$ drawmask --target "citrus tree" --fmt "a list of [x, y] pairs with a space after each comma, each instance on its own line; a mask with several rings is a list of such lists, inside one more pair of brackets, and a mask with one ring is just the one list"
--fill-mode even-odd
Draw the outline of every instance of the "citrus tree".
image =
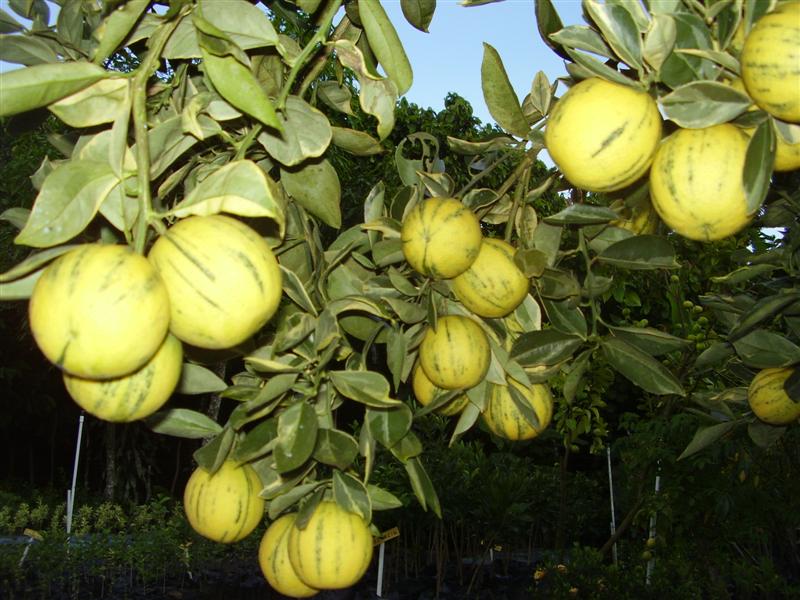
[[[535, 3], [541, 38], [565, 61], [566, 75], [553, 83], [539, 71], [523, 101], [515, 95], [497, 51], [487, 44], [480, 67], [486, 104], [501, 130], [481, 142], [448, 137], [448, 152], [466, 157], [472, 177], [458, 181], [446, 171], [438, 139], [419, 131], [394, 149], [399, 187], [371, 181], [358, 225], [342, 228], [342, 188], [333, 157], [342, 151], [357, 157], [379, 155], [394, 126], [396, 102], [412, 85], [413, 71], [381, 3], [373, 0], [106, 2], [63, 1], [54, 25], [45, 2], [10, 3], [30, 27], [2, 11], [4, 58], [26, 67], [0, 75], [0, 117], [47, 108], [73, 132], [52, 138], [64, 158], [44, 161], [31, 178], [38, 192], [33, 209], [9, 208], [2, 216], [20, 229], [14, 242], [36, 250], [0, 277], [4, 300], [29, 300], [30, 327], [42, 353], [62, 370], [67, 391], [87, 412], [112, 421], [142, 420], [157, 433], [205, 440], [185, 496], [186, 513], [200, 533], [224, 543], [241, 539], [265, 513], [275, 526], [259, 556], [269, 583], [297, 595], [353, 584], [369, 565], [370, 545], [336, 578], [335, 549], [346, 530], [361, 537], [374, 511], [398, 507], [401, 500], [370, 480], [377, 458], [388, 457], [401, 465], [422, 508], [442, 513], [414, 427], [432, 410], [451, 416], [450, 442], [477, 426], [509, 440], [535, 439], [553, 420], [564, 444], [563, 468], [580, 440], [599, 450], [606, 434], [602, 400], [586, 387], [616, 373], [673, 411], [700, 402], [711, 424], [699, 430], [684, 457], [745, 423], [755, 443], [770, 444], [798, 417], [797, 362], [796, 220], [800, 199], [790, 173], [800, 165], [800, 104], [797, 59], [799, 2], [583, 2], [585, 25], [564, 26], [550, 0]], [[709, 244], [764, 227], [782, 228], [782, 238], [768, 247], [745, 245], [736, 253], [741, 268], [717, 275], [700, 301], [715, 315], [718, 336], [695, 358], [686, 331], [613, 320], [608, 308], [626, 297], [626, 281], [639, 274], [678, 283], [677, 236]], [[214, 419], [171, 396], [218, 392], [225, 405]], [[424, 32], [434, 16], [435, 1], [402, 1], [407, 21]], [[487, 187], [488, 177], [511, 160], [503, 182]], [[556, 167], [543, 171], [537, 157], [546, 148]], [[371, 119], [352, 123], [352, 101]], [[228, 364], [224, 382], [210, 365]]]

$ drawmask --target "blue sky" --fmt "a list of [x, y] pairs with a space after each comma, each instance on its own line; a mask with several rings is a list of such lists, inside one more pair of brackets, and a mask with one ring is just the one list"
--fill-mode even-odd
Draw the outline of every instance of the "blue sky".
[[[543, 70], [551, 81], [566, 74], [563, 61], [542, 42], [537, 30], [533, 0], [511, 0], [480, 6], [464, 7], [456, 0], [439, 0], [428, 34], [423, 33], [410, 26], [403, 17], [399, 0], [383, 0], [383, 4], [396, 27], [414, 70], [414, 83], [406, 96], [409, 101], [438, 110], [443, 109], [443, 100], [448, 92], [456, 92], [472, 104], [475, 113], [484, 123], [493, 121], [483, 100], [480, 71], [483, 54], [483, 42], [489, 43], [499, 52], [511, 82], [520, 100], [529, 92], [531, 83], [537, 71]], [[554, 4], [565, 25], [582, 23], [580, 0], [555, 0]]]
[[[438, 0], [435, 14], [427, 34], [416, 30], [407, 23], [402, 13], [399, 0], [382, 0], [383, 5], [396, 27], [414, 69], [414, 84], [406, 96], [409, 101], [438, 110], [443, 109], [443, 100], [448, 92], [456, 92], [471, 103], [476, 115], [484, 122], [493, 122], [483, 100], [480, 77], [480, 67], [483, 54], [483, 41], [491, 44], [499, 53], [520, 100], [524, 98], [537, 71], [542, 69], [551, 80], [566, 73], [561, 61], [541, 40], [537, 31], [534, 10], [534, 0], [507, 0], [483, 6], [462, 7], [457, 0]], [[580, 0], [553, 0], [565, 24], [581, 23]], [[0, 0], [0, 7], [11, 13], [8, 0]], [[17, 67], [0, 62], [0, 70]], [[54, 19], [58, 9], [51, 2], [52, 15]]]

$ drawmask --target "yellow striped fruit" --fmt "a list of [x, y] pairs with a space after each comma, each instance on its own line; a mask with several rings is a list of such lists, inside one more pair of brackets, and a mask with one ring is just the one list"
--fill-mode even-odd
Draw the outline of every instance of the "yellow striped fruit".
[[748, 389], [748, 402], [753, 413], [762, 421], [774, 425], [788, 425], [800, 419], [800, 402], [794, 402], [784, 390], [784, 382], [794, 373], [794, 368], [787, 367], [785, 368], [770, 368], [762, 369], [753, 379]]
[[510, 383], [517, 389], [534, 410], [539, 422], [539, 427], [535, 428], [528, 422], [513, 400], [507, 386], [497, 385], [492, 385], [491, 394], [482, 416], [484, 423], [495, 435], [514, 441], [533, 439], [550, 424], [553, 413], [553, 400], [549, 387], [545, 384], [532, 384], [529, 389], [515, 380], [509, 379]]
[[[416, 398], [422, 406], [426, 406], [432, 402], [435, 396], [445, 392], [432, 383], [425, 374], [424, 370], [418, 361], [414, 367], [412, 374], [412, 387]], [[453, 399], [435, 411], [445, 416], [452, 416], [460, 413], [466, 406], [469, 401], [465, 393]]]
[[734, 125], [727, 123], [700, 129], [679, 129], [665, 140], [657, 151], [650, 173], [650, 189], [652, 204], [665, 224], [679, 234], [687, 238], [700, 241], [718, 240], [736, 233], [747, 225], [753, 215], [748, 214], [742, 176], [748, 142], [747, 135]]
[[29, 321], [35, 341], [47, 359], [72, 375], [94, 379], [114, 378], [132, 373], [150, 360], [165, 339], [170, 317], [170, 302], [164, 283], [146, 259], [123, 245], [86, 244], [70, 251], [56, 259], [46, 268], [34, 287], [29, 305]]
[[530, 284], [529, 280], [514, 262], [515, 247], [500, 239], [484, 238], [477, 257], [468, 269], [451, 280], [451, 289], [461, 303], [477, 315], [488, 318], [499, 318], [512, 312], [524, 299], [528, 292]]
[[482, 234], [479, 222], [474, 213], [457, 199], [436, 197], [421, 201], [414, 205], [404, 219], [401, 230], [401, 241], [403, 254], [408, 263], [418, 272], [429, 277], [440, 279], [453, 278], [466, 270], [477, 257], [482, 242]]
[[745, 39], [740, 58], [742, 77], [749, 94], [762, 109], [782, 120], [792, 122], [800, 122], [800, 34], [800, 2], [790, 2], [779, 6], [776, 10], [761, 17], [754, 25]]
[[222, 543], [232, 543], [243, 539], [255, 529], [263, 517], [265, 502], [259, 495], [263, 486], [255, 470], [247, 464], [240, 465], [227, 459], [213, 475], [200, 466], [190, 476], [184, 491], [184, 510], [190, 524], [197, 533], [211, 540]]
[[491, 349], [485, 333], [477, 323], [469, 318], [458, 315], [450, 315], [437, 318], [436, 328], [431, 327], [427, 329], [419, 348], [419, 361], [427, 377], [435, 386], [445, 389], [471, 388], [482, 380], [488, 369], [491, 356]]
[[588, 78], [576, 84], [560, 98], [549, 116], [545, 133], [545, 145], [552, 159], [567, 179], [577, 187], [596, 192], [614, 191], [629, 186], [646, 173], [661, 138], [661, 118], [655, 101], [646, 92], [598, 78]]
[[286, 596], [297, 598], [305, 598], [313, 596], [319, 592], [319, 590], [308, 586], [300, 580], [289, 559], [288, 548], [288, 542], [289, 534], [295, 522], [297, 513], [283, 515], [269, 525], [259, 544], [258, 559], [261, 570], [271, 587], [276, 591]]
[[181, 342], [172, 335], [167, 335], [159, 350], [144, 366], [130, 374], [116, 378], [101, 380], [86, 379], [63, 373], [63, 379], [68, 393], [80, 407], [98, 418], [113, 422], [130, 422], [149, 416], [163, 406], [172, 394], [180, 379], [183, 355]]
[[615, 210], [622, 212], [628, 218], [622, 218], [611, 222], [610, 225], [625, 229], [637, 235], [652, 234], [656, 233], [659, 221], [658, 216], [651, 203], [647, 201], [630, 208], [626, 207], [624, 201], [616, 201], [609, 207]]
[[180, 340], [198, 347], [213, 349], [229, 348], [247, 339], [259, 330], [276, 313], [282, 294], [282, 280], [279, 266], [268, 244], [257, 232], [238, 220], [222, 215], [195, 216], [179, 221], [155, 242], [149, 254], [149, 259], [162, 276], [171, 300], [171, 314], [170, 329]]
[[362, 517], [346, 510], [333, 501], [321, 501], [302, 530], [295, 526], [290, 529], [288, 544], [289, 559], [300, 580], [310, 587], [318, 589], [342, 589], [352, 586], [360, 580], [369, 566], [373, 551], [373, 543], [369, 528]]
[[[782, 172], [791, 171], [800, 168], [800, 142], [792, 144], [783, 137], [780, 132], [776, 132], [776, 144], [773, 170]], [[731, 87], [746, 94], [747, 91], [742, 80], [738, 78], [734, 78], [728, 83]], [[743, 128], [743, 131], [751, 137], [756, 128]], [[747, 112], [757, 110], [757, 106], [752, 105]]]

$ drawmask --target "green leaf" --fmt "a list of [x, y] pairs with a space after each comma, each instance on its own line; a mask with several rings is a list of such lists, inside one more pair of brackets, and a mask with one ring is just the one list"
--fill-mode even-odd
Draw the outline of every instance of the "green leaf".
[[673, 50], [677, 34], [677, 29], [675, 21], [671, 15], [662, 13], [657, 13], [652, 16], [650, 24], [644, 39], [643, 52], [643, 58], [650, 66], [658, 72]]
[[273, 158], [285, 166], [296, 166], [308, 159], [321, 156], [329, 146], [332, 138], [332, 131], [327, 117], [321, 112], [313, 107], [297, 96], [288, 96], [285, 107], [281, 112], [279, 117], [282, 133], [265, 131], [258, 136], [258, 140], [270, 154]]
[[800, 293], [781, 293], [762, 298], [754, 304], [740, 317], [740, 322], [728, 333], [728, 341], [732, 342], [753, 330], [762, 322], [784, 312], [790, 307], [800, 302]]
[[[461, 412], [449, 442], [449, 447], [452, 447], [461, 436], [472, 428], [478, 421], [481, 414], [481, 410], [477, 405], [470, 401]], [[483, 388], [488, 391], [488, 385], [484, 384]]]
[[[2, 283], [16, 280], [37, 271], [56, 258], [68, 252], [73, 249], [80, 247], [80, 245], [65, 245], [40, 252], [30, 256], [0, 275], [0, 283]], [[2, 296], [3, 300], [7, 297]]]
[[247, 49], [278, 45], [279, 37], [266, 13], [253, 4], [241, 1], [229, 2], [219, 2], [219, 0], [201, 0], [199, 4], [204, 19], [221, 31], [240, 48]]
[[351, 40], [337, 40], [333, 45], [337, 58], [343, 66], [353, 70], [358, 78], [360, 87], [359, 102], [361, 107], [366, 113], [376, 117], [378, 121], [377, 132], [380, 140], [385, 139], [393, 129], [395, 121], [395, 106], [398, 96], [397, 84], [387, 78], [378, 77], [372, 74], [360, 49]]
[[414, 27], [420, 31], [428, 33], [428, 28], [432, 20], [436, 6], [436, 0], [401, 0], [401, 9], [407, 21]]
[[641, 72], [642, 68], [642, 43], [638, 27], [631, 14], [624, 6], [611, 3], [601, 3], [596, 0], [583, 0], [583, 8], [598, 27], [606, 41], [620, 59], [634, 69]]
[[759, 369], [788, 366], [800, 362], [800, 348], [780, 334], [762, 329], [757, 329], [733, 341], [733, 345], [742, 362], [748, 366]]
[[171, 213], [180, 218], [192, 215], [210, 215], [223, 212], [248, 217], [268, 217], [277, 223], [282, 237], [285, 229], [285, 220], [280, 193], [275, 183], [254, 162], [247, 160], [232, 161], [218, 169], [195, 186], [189, 194], [172, 209]]
[[60, 62], [59, 57], [60, 46], [55, 40], [25, 35], [0, 35], [0, 60], [5, 62], [31, 66]]
[[420, 504], [424, 510], [432, 510], [441, 520], [441, 509], [438, 496], [432, 483], [420, 459], [416, 457], [408, 460], [404, 465], [413, 490]]
[[407, 435], [410, 429], [413, 417], [411, 410], [405, 403], [394, 407], [386, 408], [367, 408], [364, 420], [371, 437], [387, 448], [391, 448]]
[[340, 430], [321, 428], [318, 432], [316, 443], [313, 456], [319, 462], [336, 467], [343, 470], [348, 469], [355, 459], [358, 453], [358, 443], [356, 439], [350, 435]]
[[660, 330], [648, 327], [639, 328], [637, 327], [620, 327], [608, 326], [610, 331], [616, 336], [633, 346], [652, 356], [659, 356], [673, 351], [685, 349], [689, 341], [669, 334]]
[[570, 25], [550, 35], [550, 39], [571, 49], [579, 49], [603, 56], [611, 58], [613, 54], [612, 50], [608, 46], [601, 35], [597, 31], [586, 25]]
[[413, 79], [412, 69], [397, 33], [381, 4], [372, 0], [358, 0], [359, 13], [370, 47], [388, 76], [395, 84], [399, 95], [405, 94], [411, 86]]
[[581, 67], [589, 74], [614, 82], [641, 90], [641, 86], [635, 81], [629, 78], [597, 59], [582, 52], [573, 50], [565, 46], [565, 50], [571, 59]]
[[234, 460], [241, 462], [251, 461], [261, 457], [271, 451], [277, 438], [277, 418], [269, 418], [260, 422], [250, 430], [245, 433], [243, 437], [237, 443], [233, 456]]
[[673, 89], [690, 81], [714, 79], [717, 68], [713, 63], [705, 59], [687, 54], [682, 54], [674, 50], [683, 48], [705, 50], [711, 50], [712, 44], [710, 30], [702, 18], [694, 14], [680, 11], [669, 11], [665, 9], [658, 11], [665, 14], [669, 12], [675, 24], [676, 29], [675, 42], [673, 51], [664, 61], [658, 73], [661, 81]]
[[580, 308], [568, 300], [562, 301], [549, 300], [545, 298], [543, 301], [543, 307], [550, 323], [555, 329], [567, 334], [574, 334], [586, 340], [588, 332], [586, 320]]
[[[275, 520], [285, 511], [304, 499], [310, 494], [316, 491], [318, 496], [321, 491], [320, 487], [324, 483], [317, 481], [308, 483], [291, 486], [286, 486], [286, 490], [270, 499], [268, 511], [268, 515], [271, 520]], [[315, 506], [317, 498], [313, 496], [310, 500], [310, 504]], [[310, 505], [303, 505], [303, 511]]]
[[33, 209], [25, 227], [15, 239], [15, 243], [36, 247], [49, 247], [68, 241], [80, 233], [92, 221], [100, 206], [119, 183], [109, 164], [87, 160], [73, 160], [60, 164], [48, 175], [34, 204]]
[[0, 8], [0, 34], [16, 33], [24, 30], [25, 28], [15, 20], [13, 16]]
[[368, 523], [372, 521], [372, 508], [369, 494], [364, 484], [354, 477], [338, 470], [334, 470], [332, 480], [332, 485], [333, 497], [337, 504], [349, 512], [359, 515]]
[[696, 432], [693, 438], [678, 458], [680, 460], [688, 457], [704, 449], [719, 439], [730, 431], [737, 424], [731, 420], [725, 422], [699, 428]]
[[204, 414], [190, 409], [176, 408], [157, 412], [143, 420], [148, 427], [157, 433], [192, 439], [198, 439], [210, 437], [221, 433], [222, 427], [217, 423]]
[[786, 431], [787, 427], [781, 427], [772, 425], [759, 421], [755, 421], [748, 424], [748, 434], [752, 441], [758, 446], [762, 448], [768, 448], [777, 442], [783, 435]]
[[130, 110], [129, 86], [130, 80], [126, 78], [111, 78], [98, 81], [78, 92], [49, 105], [48, 109], [64, 122], [72, 127], [91, 127], [113, 121]]
[[750, 280], [764, 274], [769, 274], [780, 267], [776, 265], [768, 264], [755, 264], [741, 267], [723, 276], [710, 277], [710, 280], [716, 283], [720, 283], [728, 285], [736, 285]]
[[204, 69], [214, 87], [221, 96], [236, 108], [258, 120], [262, 123], [277, 130], [282, 130], [282, 124], [277, 115], [271, 101], [249, 68], [230, 55], [218, 56], [201, 48]]
[[607, 207], [595, 206], [584, 204], [573, 204], [553, 215], [544, 218], [544, 222], [553, 225], [586, 225], [605, 224], [610, 222], [619, 218], [619, 215], [613, 210]]
[[379, 373], [371, 371], [330, 371], [329, 376], [331, 381], [338, 392], [346, 397], [372, 407], [390, 407], [403, 404], [399, 401], [389, 397], [390, 385], [387, 379]]
[[714, 342], [698, 356], [695, 362], [695, 368], [700, 372], [710, 369], [716, 368], [735, 354], [733, 347], [729, 344], [724, 342]]
[[[475, 156], [489, 152], [506, 149], [518, 142], [509, 136], [498, 135], [488, 140], [482, 141], [469, 141], [447, 136], [448, 147], [455, 153], [470, 156]], [[466, 198], [462, 201], [470, 207], [474, 208], [474, 206], [468, 204]], [[491, 192], [491, 190], [483, 190], [486, 192]], [[493, 198], [497, 196], [493, 194]]]
[[367, 490], [373, 510], [390, 510], [402, 507], [403, 505], [402, 501], [390, 492], [373, 484], [367, 484]]
[[409, 355], [408, 349], [409, 345], [409, 340], [401, 330], [391, 329], [390, 328], [386, 345], [386, 362], [392, 377], [394, 390], [399, 390], [400, 384], [406, 372]]
[[571, 404], [574, 400], [576, 396], [580, 382], [588, 368], [592, 353], [592, 349], [587, 349], [580, 354], [570, 363], [568, 372], [564, 379], [563, 392], [565, 400]]
[[554, 52], [563, 59], [568, 60], [569, 56], [565, 52], [563, 46], [555, 42], [551, 39], [551, 35], [563, 29], [563, 24], [551, 0], [539, 0], [535, 3], [536, 19], [538, 31], [543, 42]]
[[482, 88], [485, 101], [491, 115], [503, 129], [519, 137], [525, 137], [530, 128], [507, 74], [501, 58], [497, 51], [490, 45], [483, 42], [484, 51], [481, 69], [481, 76]]
[[575, 335], [564, 333], [555, 329], [528, 332], [522, 334], [515, 340], [509, 356], [524, 367], [529, 367], [543, 365], [555, 365], [568, 358], [582, 345], [583, 341], [581, 337]]
[[0, 282], [0, 297], [5, 301], [22, 300], [26, 300], [30, 298], [36, 283], [43, 273], [43, 269], [26, 276], [14, 280], [10, 282]]
[[220, 434], [214, 437], [213, 439], [193, 453], [193, 457], [197, 463], [211, 474], [215, 473], [223, 464], [230, 452], [234, 439], [234, 431], [229, 427], [225, 427]]
[[633, 270], [671, 269], [681, 267], [676, 258], [674, 248], [666, 238], [652, 235], [636, 235], [610, 245], [597, 256], [599, 261], [621, 268]]
[[79, 91], [100, 80], [109, 76], [108, 72], [94, 64], [80, 61], [66, 63], [37, 65], [0, 73], [0, 89], [2, 93], [0, 100], [0, 117], [24, 112], [47, 105]]
[[332, 127], [332, 140], [333, 144], [351, 154], [358, 156], [371, 156], [383, 153], [385, 150], [376, 139], [364, 132], [348, 128]]
[[747, 203], [748, 214], [755, 214], [761, 206], [769, 190], [773, 167], [776, 142], [775, 133], [768, 119], [760, 124], [750, 139], [747, 150], [743, 172], [743, 179]]
[[278, 438], [273, 453], [276, 468], [279, 473], [286, 473], [300, 467], [312, 456], [316, 443], [318, 428], [316, 413], [310, 405], [301, 400], [296, 402], [281, 412], [278, 418]]
[[342, 218], [340, 203], [341, 197], [341, 186], [336, 170], [326, 159], [307, 163], [296, 169], [287, 169], [281, 168], [281, 182], [289, 195], [303, 207], [306, 211], [334, 229], [341, 228]]
[[200, 365], [189, 363], [184, 363], [176, 393], [188, 395], [192, 395], [219, 392], [227, 389], [227, 384], [216, 374], [212, 371]]
[[675, 88], [672, 92], [660, 98], [661, 105], [667, 118], [684, 128], [703, 128], [727, 122], [745, 112], [752, 103], [748, 96], [726, 84], [708, 81], [694, 81]]
[[317, 310], [305, 286], [295, 272], [280, 265], [283, 278], [283, 285], [284, 291], [299, 307], [317, 317]]
[[422, 454], [423, 449], [421, 441], [413, 431], [408, 431], [406, 435], [395, 444], [389, 448], [393, 456], [403, 463]]
[[130, 0], [112, 11], [94, 31], [92, 36], [99, 41], [92, 54], [93, 63], [101, 64], [116, 51], [119, 46], [133, 29], [135, 25], [149, 4], [149, 0]]
[[349, 115], [353, 115], [351, 104], [352, 94], [349, 88], [334, 81], [322, 81], [317, 84], [316, 89], [317, 97], [323, 101], [329, 107]]
[[657, 395], [674, 394], [684, 396], [685, 392], [680, 383], [672, 373], [650, 355], [618, 338], [608, 337], [602, 341], [603, 353], [613, 368], [623, 375], [634, 384], [646, 391]]

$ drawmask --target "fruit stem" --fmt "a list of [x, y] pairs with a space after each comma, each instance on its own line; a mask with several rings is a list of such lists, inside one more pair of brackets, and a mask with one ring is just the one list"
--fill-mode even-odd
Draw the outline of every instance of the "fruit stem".
[[320, 20], [318, 29], [309, 42], [295, 59], [292, 67], [282, 88], [277, 101], [277, 109], [283, 111], [288, 97], [296, 79], [308, 59], [317, 49], [318, 44], [325, 44], [331, 24], [336, 13], [342, 5], [343, 0], [334, 0], [330, 4]]
[[[525, 170], [529, 168], [533, 163], [533, 159], [530, 153], [528, 151], [512, 173], [501, 186], [496, 193], [498, 200], [509, 191], [516, 181], [521, 177]], [[478, 219], [483, 218], [491, 209], [491, 205], [477, 212]]]
[[505, 241], [510, 243], [513, 232], [516, 214], [523, 199], [527, 192], [531, 174], [531, 167], [529, 162], [527, 168], [523, 171], [518, 184], [515, 189], [513, 202], [505, 228], [504, 237]]
[[162, 52], [167, 41], [188, 9], [184, 7], [176, 18], [160, 26], [148, 40], [148, 51], [144, 59], [134, 73], [132, 89], [132, 116], [134, 124], [139, 204], [140, 210], [134, 234], [134, 248], [137, 253], [144, 254], [147, 231], [152, 209], [152, 194], [150, 186], [150, 173], [151, 159], [149, 149], [147, 111], [147, 86], [149, 78], [156, 70], [160, 63]]
[[488, 175], [501, 164], [510, 158], [514, 157], [516, 153], [510, 152], [506, 152], [484, 169], [472, 177], [455, 195], [456, 198], [461, 198], [475, 185], [483, 178]]
[[[311, 84], [319, 75], [322, 72], [334, 48], [330, 45], [326, 45], [322, 54], [315, 59], [303, 79], [298, 90], [297, 95], [303, 97]], [[330, 38], [332, 42], [343, 38], [345, 33], [351, 28], [352, 23], [346, 15], [336, 27]]]
[[[579, 249], [584, 258], [587, 278], [591, 272], [592, 262], [589, 256], [587, 245], [583, 228], [578, 228], [579, 240]], [[596, 300], [594, 296], [590, 296], [589, 299], [592, 315], [592, 327], [591, 336], [597, 336], [597, 325], [600, 320], [600, 314], [599, 314]]]

